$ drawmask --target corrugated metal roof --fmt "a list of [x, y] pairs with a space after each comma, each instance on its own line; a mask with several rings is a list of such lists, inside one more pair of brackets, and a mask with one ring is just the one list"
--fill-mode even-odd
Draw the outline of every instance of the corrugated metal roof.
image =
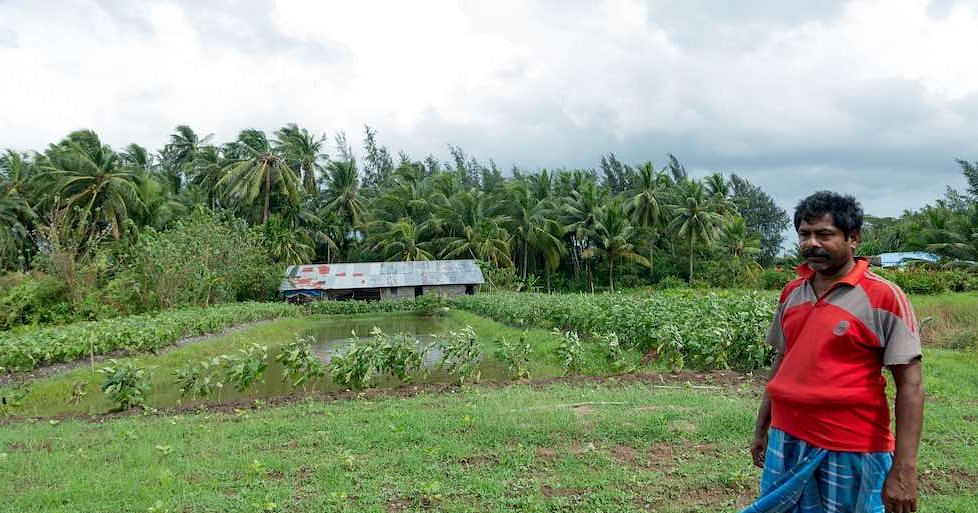
[[337, 264], [311, 264], [286, 267], [286, 277], [280, 287], [280, 291], [299, 290], [329, 290], [464, 284], [483, 284], [484, 280], [481, 270], [474, 260], [438, 260], [434, 261], [349, 263]]
[[915, 251], [913, 252], [903, 252], [883, 253], [879, 255], [880, 261], [882, 267], [899, 267], [913, 261], [918, 261], [939, 262], [940, 256], [927, 252]]

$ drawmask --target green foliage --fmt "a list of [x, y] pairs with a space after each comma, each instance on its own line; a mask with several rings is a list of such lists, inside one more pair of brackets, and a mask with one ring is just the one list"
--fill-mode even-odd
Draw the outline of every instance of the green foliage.
[[463, 383], [470, 378], [479, 379], [478, 365], [483, 357], [476, 333], [472, 327], [467, 325], [463, 329], [449, 331], [448, 336], [439, 342], [443, 353], [441, 368], [454, 375]]
[[625, 356], [624, 348], [622, 347], [619, 336], [613, 332], [601, 334], [596, 338], [602, 343], [606, 359], [610, 365], [611, 370], [616, 373], [620, 373], [632, 370]]
[[358, 389], [373, 385], [374, 378], [387, 374], [405, 382], [410, 380], [410, 374], [421, 369], [425, 350], [420, 350], [418, 341], [404, 334], [386, 335], [377, 327], [371, 329], [371, 337], [365, 340], [359, 340], [354, 332], [346, 352], [331, 359], [329, 363], [331, 374], [335, 383], [341, 386]]
[[442, 299], [432, 296], [422, 296], [416, 299], [407, 299], [376, 301], [363, 301], [359, 300], [339, 301], [324, 300], [305, 303], [301, 307], [304, 312], [315, 315], [349, 315], [367, 313], [388, 313], [420, 310], [425, 311], [434, 304], [443, 305]]
[[233, 385], [237, 391], [242, 392], [249, 389], [252, 385], [261, 379], [268, 365], [268, 346], [253, 343], [246, 349], [240, 349], [237, 354], [224, 356], [223, 360], [224, 378], [224, 384]]
[[661, 357], [671, 367], [691, 366], [708, 369], [729, 367], [746, 370], [768, 365], [771, 351], [764, 341], [777, 301], [773, 294], [752, 292], [720, 293], [685, 289], [657, 292], [647, 296], [616, 294], [581, 295], [577, 294], [554, 295], [523, 293], [507, 293], [453, 298], [451, 302], [456, 306], [514, 326], [538, 326], [594, 336], [613, 332], [618, 334], [622, 346], [646, 352], [657, 349]]
[[0, 415], [5, 416], [9, 414], [14, 410], [22, 406], [25, 399], [31, 391], [31, 385], [29, 381], [15, 382], [13, 386], [5, 388], [1, 397], [0, 395]]
[[579, 334], [573, 331], [562, 331], [554, 327], [554, 335], [560, 337], [560, 342], [556, 349], [557, 356], [560, 360], [565, 371], [570, 374], [577, 374], [582, 370], [584, 363], [584, 351]]
[[155, 314], [144, 314], [114, 319], [81, 322], [59, 327], [50, 327], [18, 332], [0, 332], [0, 366], [18, 370], [26, 370], [54, 363], [71, 361], [94, 354], [102, 354], [116, 350], [139, 351], [154, 351], [178, 341], [182, 338], [216, 332], [227, 327], [250, 321], [301, 315], [302, 311], [294, 306], [283, 303], [241, 303], [207, 308], [188, 308]]
[[65, 285], [55, 277], [43, 274], [17, 276], [15, 280], [9, 277], [6, 281], [15, 283], [0, 289], [0, 330], [9, 330], [19, 325], [58, 324], [72, 320], [74, 316], [71, 305], [67, 298]]
[[791, 281], [798, 276], [793, 270], [783, 270], [775, 268], [771, 268], [763, 270], [759, 277], [759, 284], [761, 288], [768, 290], [781, 290]]
[[215, 373], [223, 361], [219, 356], [211, 359], [198, 362], [187, 361], [184, 365], [174, 371], [175, 380], [182, 398], [189, 396], [194, 399], [202, 398], [211, 395], [221, 382]]
[[964, 271], [941, 270], [909, 267], [902, 269], [887, 270], [883, 269], [874, 269], [875, 273], [893, 282], [906, 292], [910, 294], [936, 294], [948, 292], [962, 292], [978, 290], [978, 274]]
[[304, 387], [307, 382], [324, 377], [326, 370], [322, 360], [312, 352], [312, 343], [316, 341], [314, 337], [303, 337], [296, 335], [292, 342], [281, 348], [275, 359], [283, 368], [283, 380], [289, 382], [293, 388]]
[[379, 328], [374, 327], [371, 332], [377, 355], [375, 366], [377, 371], [382, 374], [390, 374], [402, 381], [410, 381], [409, 373], [420, 370], [423, 362], [424, 351], [419, 350], [417, 340], [405, 334], [396, 334], [392, 336], [387, 336]]
[[498, 347], [495, 353], [496, 358], [504, 363], [512, 376], [517, 379], [526, 379], [530, 378], [530, 373], [529, 368], [532, 351], [531, 347], [527, 339], [527, 333], [525, 330], [517, 340], [510, 340], [503, 338], [497, 340]]
[[277, 286], [281, 278], [281, 268], [272, 265], [260, 231], [251, 228], [242, 220], [220, 215], [198, 214], [185, 220], [179, 221], [163, 233], [149, 230], [142, 234], [132, 253], [132, 269], [139, 278], [140, 295], [146, 310], [194, 305], [203, 306], [219, 303], [255, 299], [266, 300], [275, 298]]
[[111, 358], [110, 365], [100, 368], [99, 371], [105, 378], [100, 390], [121, 410], [125, 410], [135, 406], [143, 406], [150, 387], [150, 380], [146, 370], [138, 367], [132, 362], [120, 362]]
[[669, 289], [685, 288], [689, 286], [687, 282], [678, 277], [674, 276], [667, 276], [661, 280], [656, 284], [656, 288], [664, 290]]

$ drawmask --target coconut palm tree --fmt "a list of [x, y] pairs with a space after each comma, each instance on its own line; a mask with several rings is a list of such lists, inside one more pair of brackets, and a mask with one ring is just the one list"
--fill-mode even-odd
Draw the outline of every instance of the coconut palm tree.
[[665, 199], [668, 192], [668, 180], [663, 172], [657, 172], [651, 162], [647, 162], [637, 167], [634, 179], [635, 187], [627, 193], [630, 198], [628, 206], [633, 224], [637, 227], [644, 228], [648, 235], [649, 254], [648, 258], [650, 274], [653, 270], [654, 254], [656, 238], [665, 218]]
[[616, 198], [599, 209], [596, 214], [594, 230], [594, 244], [585, 251], [586, 257], [597, 256], [606, 260], [609, 265], [609, 288], [614, 293], [614, 276], [615, 262], [623, 258], [634, 261], [647, 267], [650, 265], [649, 260], [636, 252], [634, 242], [637, 238], [638, 232], [630, 222], [626, 207], [620, 199]]
[[0, 269], [20, 268], [26, 271], [28, 260], [27, 256], [31, 246], [29, 235], [37, 217], [26, 194], [30, 188], [30, 163], [24, 155], [8, 150], [0, 158]]
[[734, 285], [741, 285], [741, 276], [746, 275], [748, 279], [754, 279], [762, 269], [756, 258], [762, 254], [760, 234], [750, 232], [743, 217], [737, 216], [731, 216], [723, 227], [720, 239], [723, 257], [727, 262], [733, 277]]
[[395, 222], [383, 221], [377, 221], [370, 231], [373, 235], [370, 240], [371, 250], [379, 254], [387, 261], [426, 261], [434, 258], [430, 248], [431, 243], [424, 237], [428, 227], [424, 225], [418, 225], [412, 219], [405, 217]]
[[182, 188], [184, 177], [193, 176], [196, 166], [196, 160], [201, 150], [209, 144], [213, 134], [201, 137], [187, 125], [178, 125], [170, 136], [169, 142], [165, 145], [161, 153], [162, 172], [172, 192], [177, 194]]
[[564, 248], [561, 238], [564, 232], [564, 227], [556, 218], [556, 214], [548, 201], [538, 201], [525, 181], [517, 180], [509, 184], [505, 189], [505, 204], [501, 207], [506, 210], [509, 218], [514, 241], [519, 249], [519, 254], [522, 259], [521, 273], [524, 281], [526, 281], [531, 253], [542, 258], [547, 269], [555, 269], [559, 264]]
[[44, 170], [50, 172], [55, 196], [62, 198], [64, 207], [83, 210], [93, 220], [92, 229], [94, 234], [99, 222], [105, 222], [110, 226], [113, 239], [119, 240], [132, 212], [139, 210], [142, 206], [138, 193], [138, 174], [127, 168], [116, 153], [108, 145], [103, 145], [95, 133], [89, 130], [75, 131], [61, 142], [50, 146], [45, 155]]
[[677, 192], [676, 203], [671, 206], [672, 218], [668, 225], [668, 230], [680, 239], [684, 239], [688, 245], [689, 282], [693, 281], [693, 256], [695, 248], [698, 243], [709, 244], [715, 241], [719, 235], [724, 218], [722, 214], [716, 210], [718, 205], [711, 200], [702, 184], [695, 181], [687, 181], [679, 187]]
[[346, 161], [331, 161], [327, 167], [325, 201], [327, 207], [335, 212], [346, 222], [349, 229], [356, 229], [362, 222], [364, 211], [364, 206], [360, 194], [360, 182], [355, 161], [350, 160]]
[[235, 145], [235, 152], [239, 157], [223, 168], [223, 176], [217, 185], [224, 188], [226, 196], [244, 210], [250, 207], [260, 195], [263, 199], [260, 224], [267, 222], [271, 212], [271, 201], [273, 190], [293, 205], [299, 204], [300, 196], [297, 176], [283, 156], [273, 150], [263, 131], [248, 129], [241, 132]]
[[301, 175], [303, 187], [307, 194], [313, 195], [317, 194], [316, 175], [322, 168], [321, 164], [327, 157], [322, 151], [326, 136], [322, 135], [317, 137], [310, 134], [306, 129], [298, 127], [295, 123], [290, 123], [275, 132], [276, 138], [274, 142], [277, 149], [284, 157], [291, 168]]
[[467, 257], [493, 263], [497, 267], [513, 267], [509, 252], [510, 236], [504, 225], [510, 220], [507, 216], [490, 214], [488, 196], [474, 188], [467, 191], [460, 192], [450, 198], [448, 202], [438, 208], [431, 222], [445, 235], [438, 240], [438, 244], [443, 247], [439, 255], [443, 258]]
[[606, 202], [608, 194], [607, 189], [600, 187], [592, 177], [576, 185], [569, 198], [564, 204], [560, 218], [567, 232], [571, 234], [572, 252], [576, 268], [580, 267], [577, 262], [579, 253], [584, 260], [590, 289], [594, 292], [593, 274], [589, 258], [583, 256], [583, 252], [591, 246], [591, 242], [597, 222], [597, 213], [600, 207]]

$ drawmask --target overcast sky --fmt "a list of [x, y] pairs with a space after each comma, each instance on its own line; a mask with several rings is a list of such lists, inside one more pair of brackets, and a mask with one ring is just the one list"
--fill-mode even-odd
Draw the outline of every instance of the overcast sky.
[[596, 167], [601, 153], [614, 152], [627, 164], [651, 160], [661, 167], [673, 152], [698, 176], [713, 171], [739, 174], [764, 187], [786, 210], [812, 190], [827, 188], [856, 194], [871, 215], [894, 215], [937, 199], [947, 186], [964, 187], [955, 157], [978, 161], [978, 2], [892, 0], [860, 2], [762, 0], [742, 3], [722, 0], [624, 1], [325, 1], [174, 2], [162, 1], [49, 2], [0, 0], [0, 147], [39, 150], [78, 128], [96, 129], [106, 143], [119, 147], [134, 142], [159, 150], [176, 124], [186, 124], [222, 143], [247, 126], [271, 131], [290, 121], [330, 136], [341, 129], [359, 144], [365, 123], [378, 130], [381, 143], [419, 159], [430, 153], [447, 160], [447, 144], [456, 144], [482, 161], [492, 158], [503, 168]]

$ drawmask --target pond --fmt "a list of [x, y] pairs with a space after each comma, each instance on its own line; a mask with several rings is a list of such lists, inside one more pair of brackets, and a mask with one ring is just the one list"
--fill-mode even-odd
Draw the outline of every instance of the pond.
[[[263, 379], [244, 392], [239, 392], [229, 385], [218, 388], [208, 397], [196, 400], [181, 397], [173, 373], [173, 363], [154, 365], [155, 357], [139, 363], [150, 371], [152, 384], [147, 399], [147, 407], [166, 408], [199, 404], [211, 404], [271, 398], [306, 393], [328, 393], [342, 390], [328, 375], [322, 379], [306, 383], [304, 389], [293, 390], [290, 384], [283, 380], [283, 368], [275, 359], [276, 353], [296, 335], [314, 338], [313, 351], [326, 364], [330, 358], [346, 351], [355, 333], [357, 339], [367, 339], [375, 326], [388, 335], [404, 334], [416, 340], [419, 348], [425, 348], [423, 370], [410, 376], [410, 383], [434, 383], [454, 381], [454, 377], [438, 369], [442, 354], [435, 341], [436, 336], [447, 335], [448, 331], [463, 328], [458, 322], [406, 313], [390, 313], [361, 316], [325, 317], [284, 321], [292, 324], [286, 334], [270, 337], [261, 335], [261, 329], [249, 329], [240, 333], [247, 341], [269, 346], [268, 367], [263, 374]], [[45, 378], [61, 383], [41, 394], [28, 393], [28, 401], [15, 414], [44, 416], [74, 413], [98, 414], [110, 410], [111, 404], [99, 389], [102, 378], [83, 371], [61, 377]], [[492, 359], [490, 350], [486, 352], [479, 368], [483, 379], [497, 379], [506, 376], [505, 366]], [[78, 378], [88, 381], [84, 398], [73, 404], [65, 400], [71, 393], [72, 385]], [[373, 381], [377, 387], [400, 386], [403, 382], [393, 377], [382, 377]], [[491, 334], [478, 334], [482, 344], [488, 343]], [[226, 349], [223, 354], [234, 354], [238, 349]], [[218, 380], [224, 370], [216, 370]], [[176, 358], [182, 365], [184, 358]], [[177, 357], [179, 350], [171, 354]], [[202, 357], [193, 361], [206, 360]]]

